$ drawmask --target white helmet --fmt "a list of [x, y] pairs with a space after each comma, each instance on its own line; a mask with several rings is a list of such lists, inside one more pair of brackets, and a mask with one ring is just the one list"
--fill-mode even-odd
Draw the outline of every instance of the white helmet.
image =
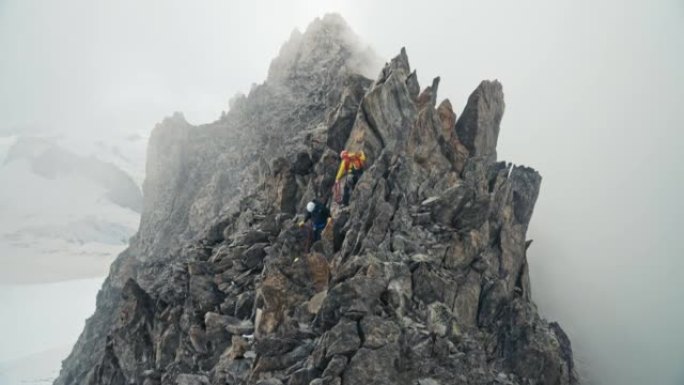
[[307, 205], [306, 207], [307, 211], [311, 213], [313, 212], [315, 207], [315, 203], [312, 201], [310, 201]]

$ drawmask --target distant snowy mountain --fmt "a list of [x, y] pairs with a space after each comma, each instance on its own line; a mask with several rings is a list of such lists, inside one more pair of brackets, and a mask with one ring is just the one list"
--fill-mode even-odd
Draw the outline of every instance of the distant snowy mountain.
[[3, 342], [0, 346], [0, 385], [51, 384], [58, 373], [62, 359], [67, 355], [84, 324], [86, 317], [90, 316], [95, 308], [95, 294], [103, 282], [103, 278], [88, 279], [44, 284], [20, 285], [8, 285], [0, 284], [0, 301], [4, 314], [11, 314], [11, 317], [0, 317], [0, 338]]
[[6, 156], [10, 148], [15, 144], [17, 140], [17, 136], [9, 136], [7, 137], [0, 137], [0, 163], [1, 165], [4, 161]]
[[5, 157], [4, 164], [11, 164], [15, 162], [27, 162], [31, 169], [31, 173], [50, 180], [57, 180], [61, 178], [81, 178], [89, 184], [93, 184], [106, 190], [106, 198], [115, 204], [140, 212], [142, 208], [142, 196], [139, 188], [130, 176], [113, 164], [102, 161], [93, 156], [85, 158], [77, 155], [59, 146], [48, 140], [35, 138], [23, 138], [16, 141]]
[[119, 138], [68, 138], [63, 136], [33, 137], [15, 135], [0, 138], [0, 267], [0, 309], [13, 316], [0, 318], [0, 385], [49, 384], [58, 374], [61, 362], [73, 345], [87, 317], [93, 313], [95, 296], [112, 261], [127, 245], [131, 236], [137, 231], [142, 205], [141, 185], [143, 180], [146, 139], [144, 135], [123, 135]]
[[65, 136], [59, 137], [58, 142], [60, 146], [77, 155], [83, 157], [94, 157], [101, 161], [109, 163], [115, 166], [130, 176], [138, 186], [141, 186], [145, 175], [145, 160], [149, 131], [138, 131], [110, 133], [105, 137], [106, 132], [101, 132], [93, 133], [91, 137], [85, 136]]
[[106, 275], [110, 261], [127, 245], [129, 239], [137, 230], [142, 202], [142, 196], [138, 183], [128, 174], [112, 163], [105, 162], [93, 156], [78, 155], [58, 144], [55, 140], [40, 138], [0, 138], [0, 214], [0, 257], [4, 267], [0, 273], [0, 283], [15, 282], [43, 282]]
[[5, 385], [44, 385], [51, 384], [57, 376], [59, 372], [61, 360], [70, 353], [71, 344], [34, 354], [7, 362], [0, 362], [0, 384]]

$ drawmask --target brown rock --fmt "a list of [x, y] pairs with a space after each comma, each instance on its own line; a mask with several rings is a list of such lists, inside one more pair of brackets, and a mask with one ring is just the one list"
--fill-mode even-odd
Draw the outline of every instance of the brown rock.
[[306, 258], [311, 277], [311, 281], [315, 291], [320, 292], [327, 289], [330, 272], [329, 266], [326, 257], [319, 253], [312, 252], [307, 255]]
[[228, 355], [229, 359], [236, 359], [243, 358], [245, 353], [249, 348], [249, 343], [245, 339], [240, 336], [233, 335], [231, 341], [231, 346]]

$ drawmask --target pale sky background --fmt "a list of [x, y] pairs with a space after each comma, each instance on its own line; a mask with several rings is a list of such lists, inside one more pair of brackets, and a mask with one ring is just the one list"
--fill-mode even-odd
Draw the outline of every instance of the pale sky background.
[[14, 133], [39, 132], [82, 137], [106, 137], [133, 132], [148, 132], [157, 121], [177, 110], [197, 124], [215, 120], [236, 92], [247, 92], [251, 84], [264, 81], [269, 63], [295, 26], [303, 30], [312, 19], [331, 11], [340, 12], [354, 30], [383, 57], [390, 58], [404, 45], [424, 87], [435, 76], [441, 76], [440, 98], [448, 97], [459, 114], [470, 92], [484, 79], [498, 78], [503, 83], [507, 106], [499, 142], [499, 158], [535, 167], [545, 177], [529, 236], [535, 240], [529, 252], [534, 297], [544, 317], [559, 321], [572, 338], [577, 359], [589, 384], [684, 385], [684, 247], [680, 239], [684, 224], [684, 163], [680, 158], [684, 145], [684, 0], [467, 1], [302, 1], [110, 1], [78, 0], [60, 1], [0, 0], [0, 137]]

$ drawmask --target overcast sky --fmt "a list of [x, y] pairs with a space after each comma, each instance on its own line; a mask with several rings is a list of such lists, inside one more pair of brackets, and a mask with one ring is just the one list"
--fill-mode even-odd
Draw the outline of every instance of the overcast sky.
[[0, 133], [44, 132], [83, 136], [105, 136], [148, 130], [172, 111], [182, 111], [192, 124], [215, 120], [236, 92], [247, 92], [251, 84], [263, 81], [270, 61], [295, 27], [302, 29], [314, 18], [332, 10], [341, 13], [361, 38], [387, 59], [404, 45], [424, 87], [435, 76], [441, 76], [440, 97], [449, 97], [458, 113], [481, 79], [497, 78], [503, 82], [507, 105], [499, 142], [499, 158], [536, 167], [545, 177], [529, 236], [535, 240], [529, 254], [535, 300], [546, 317], [559, 320], [571, 336], [580, 362], [596, 384], [684, 384], [684, 292], [681, 232], [684, 228], [684, 162], [680, 159], [684, 144], [684, 0], [636, 1], [395, 1], [214, 1], [62, 1], [0, 0]]

